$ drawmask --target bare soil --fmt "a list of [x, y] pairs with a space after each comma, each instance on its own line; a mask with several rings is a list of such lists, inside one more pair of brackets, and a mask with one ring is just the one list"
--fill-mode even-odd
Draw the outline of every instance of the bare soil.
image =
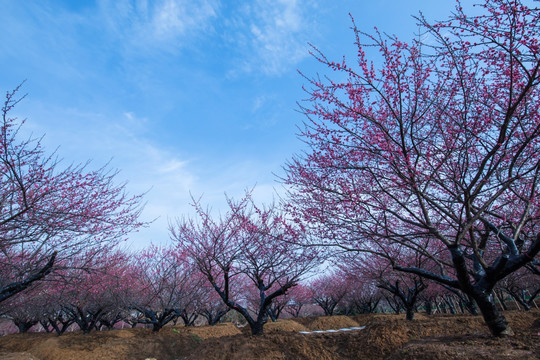
[[[59, 337], [54, 334], [37, 333], [15, 334], [0, 337], [0, 359], [11, 360], [55, 360], [104, 359], [119, 360], [228, 359], [382, 359], [540, 359], [540, 310], [528, 312], [511, 311], [504, 313], [516, 334], [512, 337], [500, 338], [492, 337], [480, 316], [450, 315], [431, 315], [417, 314], [414, 322], [406, 321], [403, 315], [375, 314], [350, 317], [338, 316], [280, 320], [265, 326], [265, 335], [257, 337], [246, 334], [248, 329], [240, 329], [229, 323], [212, 327], [208, 326], [189, 328], [178, 326], [164, 328], [157, 334], [142, 328], [95, 332], [85, 335], [79, 332], [68, 333]], [[299, 331], [308, 331], [347, 328], [354, 326], [367, 326], [362, 330], [316, 334], [300, 334]]]

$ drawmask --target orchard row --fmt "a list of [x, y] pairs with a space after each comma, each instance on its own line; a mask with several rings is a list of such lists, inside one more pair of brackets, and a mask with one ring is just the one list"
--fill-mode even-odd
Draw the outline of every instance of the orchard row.
[[[97, 330], [108, 330], [122, 326], [146, 326], [158, 331], [167, 324], [176, 324], [179, 319], [186, 326], [194, 326], [195, 322], [214, 325], [222, 321], [230, 310], [197, 267], [176, 247], [151, 247], [133, 257], [116, 250], [107, 255], [89, 271], [76, 269], [78, 264], [70, 264], [70, 269], [56, 272], [38, 285], [9, 299], [2, 304], [3, 317], [10, 320], [20, 332], [35, 331], [55, 332], [61, 336], [65, 331], [80, 330], [86, 333]], [[477, 316], [478, 312], [475, 302], [463, 293], [414, 276], [392, 272], [384, 263], [374, 261], [367, 263], [357, 264], [353, 267], [346, 266], [302, 282], [292, 287], [283, 295], [275, 298], [266, 309], [263, 317], [269, 321], [275, 321], [284, 314], [288, 317], [343, 314], [351, 315], [391, 311], [397, 313], [405, 311], [410, 321], [420, 309], [428, 315], [435, 313], [469, 313]], [[540, 292], [540, 283], [537, 276], [524, 269], [501, 281], [495, 291], [501, 309], [507, 309], [507, 305], [528, 310], [540, 304], [540, 298], [535, 299]], [[246, 273], [233, 277], [230, 297], [255, 318], [260, 310], [260, 294]]]

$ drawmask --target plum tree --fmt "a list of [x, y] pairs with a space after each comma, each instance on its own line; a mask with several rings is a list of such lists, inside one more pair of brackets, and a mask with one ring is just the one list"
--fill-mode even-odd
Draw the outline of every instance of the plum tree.
[[94, 257], [124, 239], [127, 233], [143, 225], [138, 219], [141, 209], [141, 196], [129, 196], [124, 192], [125, 184], [114, 184], [116, 173], [104, 167], [96, 170], [88, 170], [89, 164], [62, 167], [60, 161], [53, 155], [47, 155], [38, 140], [21, 138], [19, 131], [23, 123], [9, 115], [13, 108], [22, 98], [18, 97], [19, 87], [8, 93], [1, 110], [0, 139], [0, 303], [42, 279], [55, 269], [56, 264], [84, 253], [92, 253]]
[[[179, 243], [179, 247], [189, 255], [198, 268], [205, 276], [225, 304], [231, 309], [235, 310], [245, 318], [255, 336], [263, 334], [263, 327], [268, 319], [268, 312], [274, 299], [285, 294], [290, 288], [294, 287], [303, 276], [316, 265], [316, 254], [314, 250], [296, 246], [303, 232], [288, 223], [275, 206], [259, 208], [251, 200], [250, 192], [238, 202], [228, 198], [228, 211], [219, 218], [212, 218], [210, 210], [204, 210], [198, 201], [193, 203], [199, 216], [199, 222], [192, 219], [179, 219], [171, 229], [171, 237]], [[247, 299], [253, 290], [256, 300], [249, 305]]]
[[[309, 145], [309, 151], [292, 159], [287, 166], [288, 173], [284, 180], [291, 187], [292, 211], [316, 233], [321, 245], [366, 253], [388, 259], [394, 269], [414, 274], [462, 291], [476, 302], [493, 335], [511, 334], [512, 330], [495, 306], [492, 291], [497, 282], [534, 260], [540, 250], [538, 223], [540, 216], [540, 194], [538, 188], [540, 173], [540, 45], [539, 40], [540, 10], [517, 0], [485, 0], [476, 16], [467, 15], [458, 1], [454, 14], [447, 20], [432, 24], [420, 15], [416, 17], [423, 35], [409, 44], [376, 31], [373, 35], [362, 33], [354, 24], [357, 52], [356, 66], [344, 61], [332, 62], [314, 47], [313, 55], [335, 73], [336, 80], [318, 77], [310, 78], [309, 105], [301, 106], [307, 117], [301, 136]], [[435, 264], [428, 269], [408, 263], [399, 256], [404, 249], [418, 253]], [[381, 57], [376, 61], [369, 61], [366, 54], [373, 47]]]

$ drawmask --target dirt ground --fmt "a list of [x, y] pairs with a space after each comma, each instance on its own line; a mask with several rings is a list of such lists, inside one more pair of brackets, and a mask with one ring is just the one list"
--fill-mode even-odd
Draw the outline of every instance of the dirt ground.
[[[156, 334], [147, 329], [130, 329], [95, 332], [85, 335], [78, 332], [68, 333], [59, 337], [54, 334], [34, 333], [6, 335], [0, 338], [0, 360], [52, 360], [107, 359], [116, 360], [139, 359], [143, 360], [256, 359], [441, 359], [540, 359], [540, 310], [529, 312], [512, 311], [504, 313], [517, 335], [505, 338], [492, 338], [480, 317], [457, 315], [437, 315], [427, 316], [417, 313], [415, 321], [407, 322], [402, 315], [376, 314], [350, 317], [340, 316], [280, 320], [265, 326], [265, 335], [259, 337], [249, 336], [246, 328], [240, 329], [230, 323], [209, 327], [185, 328], [181, 326], [167, 327]], [[299, 331], [338, 329], [365, 325], [364, 329], [345, 332], [310, 334], [300, 334]]]

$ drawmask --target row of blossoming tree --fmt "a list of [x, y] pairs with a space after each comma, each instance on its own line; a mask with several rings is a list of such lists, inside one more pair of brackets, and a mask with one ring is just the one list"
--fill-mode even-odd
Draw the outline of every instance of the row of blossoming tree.
[[[265, 291], [249, 277], [231, 273], [229, 296], [235, 307], [227, 305], [220, 294], [222, 287], [215, 288], [193, 259], [193, 255], [179, 249], [177, 243], [167, 246], [152, 246], [136, 254], [127, 254], [117, 250], [104, 254], [91, 265], [84, 263], [84, 270], [74, 262], [64, 269], [55, 271], [41, 281], [2, 303], [2, 316], [11, 320], [19, 331], [55, 331], [59, 336], [69, 330], [80, 330], [84, 332], [130, 326], [146, 326], [157, 332], [168, 324], [176, 325], [179, 319], [184, 326], [193, 326], [197, 323], [215, 325], [233, 308], [239, 316], [244, 316], [244, 323], [254, 322], [252, 333], [261, 334], [265, 323], [283, 316], [291, 317], [340, 314], [351, 315], [379, 312], [405, 312], [411, 321], [416, 311], [422, 311], [429, 315], [435, 313], [464, 313], [477, 314], [476, 304], [464, 293], [412, 275], [393, 271], [387, 262], [376, 259], [350, 259], [334, 269], [309, 279], [305, 279], [269, 301], [263, 301], [280, 289], [275, 285]], [[522, 278], [516, 288], [519, 292], [532, 291], [539, 282], [525, 282]], [[502, 294], [498, 307], [505, 307], [509, 299], [510, 291]], [[535, 306], [533, 293], [528, 299]], [[285, 284], [289, 279], [279, 279], [280, 284]], [[505, 291], [505, 286], [495, 289]], [[516, 297], [513, 304], [520, 304]]]

